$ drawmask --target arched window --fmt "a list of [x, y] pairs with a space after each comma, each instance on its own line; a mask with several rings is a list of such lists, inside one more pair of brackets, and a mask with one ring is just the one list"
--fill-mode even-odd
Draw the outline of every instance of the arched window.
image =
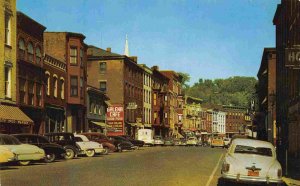
[[46, 74], [46, 84], [47, 82], [46, 87], [46, 93], [48, 97], [50, 94], [50, 73], [48, 71], [44, 74]]
[[64, 90], [64, 85], [65, 87], [64, 83], [64, 79], [62, 77], [60, 80], [60, 93], [61, 99], [64, 99], [64, 93], [65, 95]]
[[27, 48], [28, 56], [28, 60], [31, 62], [33, 62], [33, 57], [34, 53], [33, 50], [33, 46], [31, 42], [29, 42]]
[[18, 49], [19, 47], [18, 54], [20, 59], [25, 59], [25, 52], [26, 48], [25, 50], [25, 44], [24, 39], [20, 38], [22, 39], [19, 39], [19, 41], [18, 46], [19, 44]]
[[57, 89], [58, 80], [56, 75], [54, 75], [53, 78], [53, 93], [54, 97], [57, 97], [58, 90]]
[[35, 52], [36, 54], [36, 63], [39, 64], [41, 63], [41, 57], [42, 59], [41, 51], [40, 47], [37, 47]]

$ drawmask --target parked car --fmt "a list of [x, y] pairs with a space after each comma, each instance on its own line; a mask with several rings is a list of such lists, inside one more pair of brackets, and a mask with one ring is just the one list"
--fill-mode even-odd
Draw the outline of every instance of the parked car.
[[175, 138], [174, 137], [173, 142], [175, 146], [180, 146], [181, 144], [181, 139], [177, 138]]
[[276, 154], [274, 146], [269, 142], [251, 139], [235, 139], [230, 146], [224, 158], [221, 171], [223, 179], [227, 181], [250, 182], [264, 183], [281, 184], [282, 180], [282, 168], [280, 164], [276, 158]]
[[64, 156], [66, 152], [64, 148], [60, 145], [54, 143], [50, 143], [48, 139], [43, 136], [34, 134], [14, 134], [13, 136], [17, 138], [21, 143], [34, 145], [44, 150], [46, 155], [44, 161], [48, 163], [52, 162], [57, 158], [59, 158], [64, 157]]
[[138, 140], [134, 139], [127, 135], [123, 135], [120, 137], [122, 137], [131, 142], [136, 148], [143, 147], [145, 143], [144, 141], [140, 140]]
[[5, 147], [1, 145], [0, 146], [0, 167], [2, 163], [6, 163], [12, 161], [16, 160], [14, 159], [16, 158], [14, 153], [6, 147]]
[[198, 145], [198, 141], [197, 137], [189, 137], [186, 142], [187, 146], [197, 146]]
[[0, 146], [6, 147], [16, 155], [15, 160], [19, 162], [20, 165], [29, 165], [31, 162], [32, 161], [40, 160], [45, 158], [45, 154], [44, 150], [36, 146], [28, 144], [22, 144], [18, 139], [13, 136], [5, 134], [0, 134]]
[[169, 137], [168, 137], [164, 139], [164, 145], [167, 146], [174, 146], [174, 142], [173, 138]]
[[155, 147], [156, 145], [160, 145], [163, 146], [164, 145], [164, 141], [162, 137], [163, 136], [154, 136], [153, 140], [154, 138], [154, 143]]
[[185, 138], [181, 138], [180, 141], [181, 141], [180, 146], [186, 146], [187, 144], [187, 140]]
[[92, 132], [88, 133], [82, 133], [82, 135], [85, 135], [90, 141], [94, 141], [99, 143], [102, 144], [102, 145], [105, 150], [104, 154], [108, 154], [109, 152], [113, 152], [117, 151], [117, 149], [115, 145], [114, 146], [113, 141], [110, 140], [106, 135], [96, 132]]
[[226, 148], [225, 147], [225, 145], [223, 139], [220, 137], [214, 137], [213, 139], [212, 137], [211, 144], [211, 148], [218, 147]]
[[74, 135], [71, 133], [66, 132], [63, 132], [59, 133], [49, 133], [45, 134], [45, 135], [50, 142], [55, 143], [60, 145], [64, 148], [66, 152], [64, 157], [66, 158], [64, 159], [72, 159], [78, 156], [78, 155], [85, 154], [85, 152], [81, 150], [79, 146], [76, 145], [76, 143]]
[[231, 140], [231, 138], [225, 138], [223, 139], [224, 143], [224, 145], [227, 149], [228, 148]]
[[79, 146], [81, 150], [83, 150], [84, 151], [86, 156], [91, 157], [92, 157], [96, 154], [102, 154], [106, 151], [105, 150], [102, 145], [103, 144], [97, 143], [99, 142], [90, 141], [87, 137], [83, 135], [80, 135], [74, 134], [77, 146]]
[[122, 152], [124, 150], [131, 150], [135, 149], [134, 145], [129, 141], [122, 137], [118, 136], [108, 136], [113, 142], [114, 144], [117, 148], [119, 152]]

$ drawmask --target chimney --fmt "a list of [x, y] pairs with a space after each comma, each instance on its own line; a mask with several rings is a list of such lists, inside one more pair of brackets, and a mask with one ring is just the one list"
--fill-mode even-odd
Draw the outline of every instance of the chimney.
[[106, 50], [106, 51], [111, 53], [111, 48], [109, 46]]

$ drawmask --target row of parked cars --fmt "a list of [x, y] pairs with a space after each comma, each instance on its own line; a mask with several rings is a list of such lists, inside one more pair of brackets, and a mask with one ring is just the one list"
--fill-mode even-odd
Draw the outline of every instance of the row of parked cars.
[[72, 159], [78, 156], [84, 156], [91, 157], [97, 154], [102, 154], [104, 155], [113, 152], [121, 152], [124, 150], [133, 150], [138, 148], [144, 146], [144, 142], [139, 140], [135, 140], [127, 136], [109, 136], [99, 133], [90, 133], [74, 134], [65, 132], [63, 133], [48, 133], [43, 136], [35, 134], [16, 134], [10, 135], [4, 134], [0, 134], [0, 163], [17, 162], [21, 165], [28, 165], [32, 161], [42, 160], [48, 163], [52, 162], [56, 159]]
[[195, 136], [186, 138], [172, 138], [170, 137], [164, 138], [161, 136], [154, 136], [153, 141], [153, 145], [156, 146], [202, 146], [202, 142], [196, 137]]

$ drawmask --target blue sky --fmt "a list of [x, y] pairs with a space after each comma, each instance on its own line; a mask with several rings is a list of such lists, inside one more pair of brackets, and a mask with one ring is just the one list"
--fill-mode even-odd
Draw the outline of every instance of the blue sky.
[[86, 37], [85, 42], [102, 48], [112, 47], [112, 52], [123, 54], [126, 34], [128, 35], [130, 56], [138, 56], [138, 62], [146, 64], [150, 67], [156, 65], [162, 70], [171, 70], [188, 73], [191, 77], [190, 85], [202, 78], [207, 79], [224, 78], [235, 76], [256, 76], [261, 60], [263, 47], [275, 47], [275, 28], [272, 23], [276, 7], [280, 0], [62, 0], [17, 0], [17, 9], [47, 27], [47, 31], [66, 31], [83, 33]]

